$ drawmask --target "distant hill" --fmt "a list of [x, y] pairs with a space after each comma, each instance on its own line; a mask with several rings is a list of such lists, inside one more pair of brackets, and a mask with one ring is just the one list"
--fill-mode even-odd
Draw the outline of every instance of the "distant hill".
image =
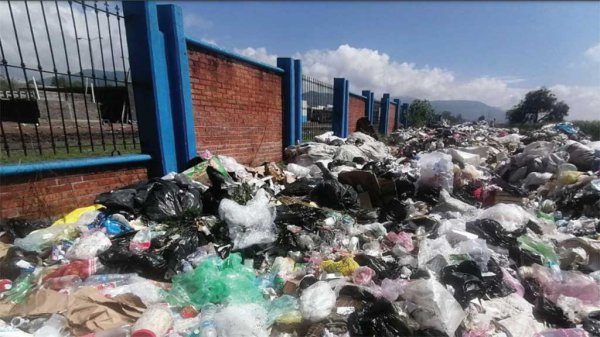
[[[481, 115], [485, 116], [487, 120], [491, 120], [495, 118], [498, 122], [505, 121], [505, 111], [499, 108], [490, 106], [480, 101], [466, 100], [431, 100], [430, 102], [435, 111], [439, 113], [447, 111], [456, 116], [461, 113], [463, 119], [468, 120], [477, 120]], [[416, 98], [408, 96], [397, 96], [396, 98], [400, 99], [402, 103], [407, 103], [409, 104]]]

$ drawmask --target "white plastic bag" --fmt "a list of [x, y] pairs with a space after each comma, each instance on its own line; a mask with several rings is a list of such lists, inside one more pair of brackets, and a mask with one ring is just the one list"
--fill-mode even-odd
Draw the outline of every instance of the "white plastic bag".
[[434, 152], [422, 154], [417, 163], [420, 169], [420, 176], [417, 182], [418, 186], [424, 186], [439, 187], [449, 192], [452, 192], [453, 186], [453, 170], [452, 157], [449, 155], [438, 151]]
[[336, 295], [327, 282], [323, 281], [319, 281], [304, 290], [300, 298], [300, 308], [303, 318], [315, 322], [319, 321], [327, 317], [331, 312], [335, 306], [336, 302]]
[[276, 216], [275, 208], [269, 205], [269, 201], [265, 191], [261, 189], [257, 193], [255, 197], [244, 206], [237, 204], [234, 200], [223, 199], [219, 206], [219, 217], [228, 224], [229, 235], [233, 242], [235, 249], [242, 249], [253, 245], [269, 243], [276, 241], [276, 232], [273, 223]]
[[101, 253], [105, 251], [111, 247], [111, 242], [109, 238], [101, 231], [96, 231], [88, 235], [78, 238], [66, 253], [66, 257], [71, 260], [83, 260], [92, 259]]
[[454, 298], [450, 292], [441, 284], [432, 278], [427, 280], [421, 279], [409, 283], [404, 287], [403, 298], [417, 306], [411, 314], [422, 327], [433, 328], [446, 333], [449, 336], [453, 336], [456, 330], [466, 316], [460, 305]]
[[418, 264], [419, 268], [426, 268], [438, 274], [440, 273], [441, 269], [447, 265], [447, 257], [454, 252], [454, 250], [447, 240], [445, 236], [441, 236], [436, 239], [426, 239], [421, 242], [418, 255]]
[[222, 337], [268, 337], [269, 335], [266, 329], [267, 313], [263, 307], [257, 304], [238, 304], [228, 306], [221, 310], [215, 317], [216, 328], [219, 336]]
[[532, 216], [519, 205], [500, 203], [484, 210], [478, 217], [478, 219], [491, 219], [497, 221], [506, 230], [511, 232], [520, 229], [525, 226]]

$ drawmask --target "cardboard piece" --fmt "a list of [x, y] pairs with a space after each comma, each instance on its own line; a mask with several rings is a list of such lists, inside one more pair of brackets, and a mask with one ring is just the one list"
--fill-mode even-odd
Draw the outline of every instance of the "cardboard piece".
[[11, 304], [0, 304], [0, 317], [25, 316], [55, 313], [64, 315], [73, 334], [78, 336], [95, 331], [111, 329], [135, 322], [147, 308], [138, 297], [132, 294], [125, 294], [110, 298], [105, 297], [96, 289], [92, 287], [82, 287], [70, 295], [47, 289], [41, 289], [31, 295], [25, 303], [17, 305]]

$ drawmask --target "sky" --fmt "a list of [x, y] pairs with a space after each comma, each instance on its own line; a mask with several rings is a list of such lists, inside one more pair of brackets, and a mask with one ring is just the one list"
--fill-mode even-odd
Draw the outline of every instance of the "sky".
[[517, 103], [528, 90], [546, 86], [572, 107], [569, 119], [600, 119], [600, 2], [435, 2], [431, 1], [421, 2], [274, 2], [230, 2], [170, 1], [183, 8], [186, 35], [274, 65], [278, 56], [302, 58], [305, 74], [329, 81], [334, 77], [347, 77], [353, 91], [372, 88], [378, 96], [384, 93], [430, 99], [457, 99], [478, 100], [490, 105], [506, 109]]

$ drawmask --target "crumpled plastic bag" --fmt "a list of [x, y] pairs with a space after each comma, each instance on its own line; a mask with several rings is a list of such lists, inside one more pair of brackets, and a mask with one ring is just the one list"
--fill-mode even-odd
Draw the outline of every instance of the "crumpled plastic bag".
[[224, 308], [217, 313], [214, 318], [216, 325], [218, 336], [223, 337], [268, 337], [269, 335], [266, 329], [267, 319], [267, 311], [261, 306], [253, 302], [248, 304], [244, 304], [230, 305]]
[[321, 263], [323, 270], [329, 273], [339, 273], [345, 276], [349, 276], [353, 274], [354, 271], [360, 267], [358, 263], [351, 257], [346, 257], [339, 261], [326, 260]]
[[78, 238], [66, 253], [66, 257], [71, 260], [93, 259], [94, 258], [101, 253], [109, 249], [112, 244], [109, 238], [101, 231], [96, 231], [88, 235]]
[[323, 281], [320, 281], [303, 290], [300, 300], [300, 310], [304, 318], [310, 321], [315, 322], [319, 321], [327, 317], [331, 312], [335, 306], [336, 302], [336, 295], [327, 282]]
[[421, 325], [422, 327], [431, 328], [444, 332], [449, 336], [453, 336], [456, 330], [466, 316], [460, 305], [445, 287], [437, 281], [432, 278], [427, 280], [421, 279], [411, 282], [404, 287], [404, 291], [402, 297], [416, 305], [411, 314]]
[[432, 152], [428, 153], [422, 154], [417, 163], [417, 164], [420, 169], [420, 175], [416, 185], [420, 186], [438, 187], [452, 193], [453, 188], [453, 179], [454, 177], [452, 159], [450, 155], [440, 152]]
[[276, 217], [276, 212], [275, 208], [269, 205], [269, 200], [264, 190], [259, 190], [254, 198], [245, 205], [239, 205], [235, 201], [228, 199], [223, 199], [219, 206], [219, 217], [228, 224], [229, 235], [233, 242], [235, 249], [242, 249], [253, 245], [270, 243], [275, 241], [277, 237], [274, 225], [273, 223]]
[[413, 336], [412, 331], [401, 319], [397, 311], [390, 302], [383, 300], [377, 300], [376, 302], [367, 304], [360, 310], [353, 312], [348, 318], [348, 329], [352, 337], [371, 336], [384, 337]]
[[512, 204], [499, 203], [482, 211], [476, 219], [491, 219], [497, 221], [507, 231], [515, 231], [524, 227], [533, 216], [525, 211], [522, 207]]
[[431, 270], [437, 274], [448, 264], [447, 258], [454, 253], [454, 249], [450, 245], [445, 236], [441, 236], [436, 239], [426, 239], [421, 242], [418, 255], [418, 264], [419, 268], [426, 268]]
[[14, 245], [27, 251], [31, 251], [40, 252], [44, 249], [50, 247], [52, 244], [61, 240], [71, 240], [77, 237], [79, 231], [76, 223], [71, 223], [67, 224], [61, 224], [55, 225], [42, 229], [33, 231], [24, 238], [18, 238], [14, 240]]

